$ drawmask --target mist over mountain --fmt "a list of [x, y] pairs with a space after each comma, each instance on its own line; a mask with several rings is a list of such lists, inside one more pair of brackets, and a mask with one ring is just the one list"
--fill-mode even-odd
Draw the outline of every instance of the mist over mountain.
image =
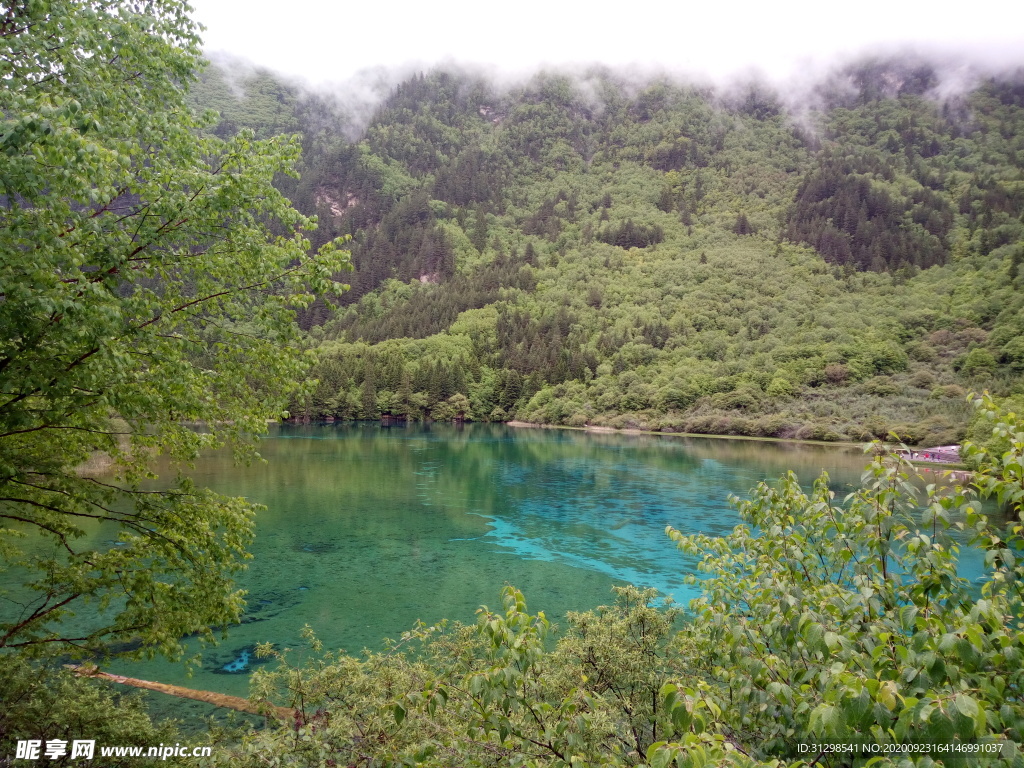
[[192, 92], [196, 105], [222, 113], [217, 132], [300, 133], [304, 148], [301, 179], [280, 184], [300, 209], [321, 219], [312, 244], [351, 234], [354, 270], [339, 314], [317, 305], [299, 318], [320, 351], [317, 395], [292, 410], [307, 417], [525, 419], [557, 424], [626, 426], [676, 431], [857, 440], [894, 431], [910, 443], [953, 442], [962, 436], [968, 416], [965, 392], [987, 388], [1002, 396], [1024, 393], [1024, 303], [1019, 272], [1024, 256], [1024, 81], [1020, 71], [902, 53], [861, 59], [784, 88], [757, 78], [715, 84], [597, 67], [498, 81], [472, 71], [435, 70], [392, 81], [386, 72], [328, 95], [257, 69], [242, 71], [212, 64]]

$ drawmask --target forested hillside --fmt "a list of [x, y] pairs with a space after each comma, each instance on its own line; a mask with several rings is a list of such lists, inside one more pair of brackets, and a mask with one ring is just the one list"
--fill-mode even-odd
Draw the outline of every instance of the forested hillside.
[[965, 392], [986, 388], [1001, 396], [1024, 390], [1024, 76], [980, 76], [968, 90], [951, 90], [926, 62], [871, 60], [821, 76], [819, 85], [796, 101], [757, 83], [723, 90], [658, 79], [639, 85], [599, 69], [577, 78], [541, 73], [519, 87], [502, 89], [472, 76], [436, 70], [398, 84], [363, 129], [345, 103], [303, 91], [265, 72], [231, 76], [214, 65], [205, 71], [191, 98], [222, 113], [218, 133], [299, 131], [304, 145], [303, 177], [279, 182], [298, 208], [321, 218], [314, 245], [350, 233], [355, 270], [338, 314], [316, 304], [300, 318], [318, 355], [316, 394], [291, 406], [296, 417], [521, 420], [723, 434], [860, 440], [894, 431], [909, 443], [945, 443], [959, 439], [969, 418]]

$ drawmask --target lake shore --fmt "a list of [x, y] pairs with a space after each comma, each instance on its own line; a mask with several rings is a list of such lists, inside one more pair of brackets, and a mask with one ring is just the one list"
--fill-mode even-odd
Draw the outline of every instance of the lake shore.
[[[782, 438], [755, 436], [656, 431], [632, 428], [622, 429], [612, 427], [589, 425], [578, 427], [529, 422], [518, 420], [505, 422], [507, 426], [518, 428], [551, 429], [581, 431], [600, 434], [651, 435], [671, 437], [704, 438], [718, 440], [739, 440], [743, 441], [826, 446], [841, 448], [861, 448], [865, 443], [849, 441], [824, 441], [793, 438]], [[964, 479], [974, 475], [964, 464], [907, 459], [908, 463], [918, 468], [930, 471], [948, 471]]]

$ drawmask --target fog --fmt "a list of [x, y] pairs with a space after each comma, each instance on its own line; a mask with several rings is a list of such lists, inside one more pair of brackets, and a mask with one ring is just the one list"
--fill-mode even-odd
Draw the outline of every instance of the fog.
[[208, 51], [223, 51], [315, 85], [373, 79], [366, 72], [422, 70], [438, 65], [483, 67], [493, 76], [522, 77], [543, 67], [579, 67], [597, 63], [637, 71], [667, 71], [680, 76], [719, 81], [754, 73], [771, 83], [785, 84], [863, 54], [910, 48], [926, 54], [936, 51], [992, 69], [1024, 63], [1024, 3], [982, 0], [966, 5], [939, 0], [927, 4], [870, 0], [854, 4], [828, 4], [799, 0], [688, 4], [636, 0], [622, 6], [528, 0], [513, 4], [482, 4], [459, 0], [439, 0], [435, 2], [350, 3], [298, 0], [283, 4], [266, 0], [193, 0], [194, 17], [207, 27], [204, 37]]
[[871, 46], [848, 56], [836, 57], [784, 78], [770, 79], [763, 70], [752, 67], [716, 77], [652, 65], [561, 64], [515, 70], [446, 61], [436, 63], [412, 62], [392, 67], [381, 66], [356, 72], [345, 80], [315, 81], [220, 51], [207, 52], [207, 56], [222, 73], [238, 99], [244, 95], [246, 80], [261, 69], [319, 104], [329, 130], [338, 131], [353, 141], [360, 139], [381, 105], [399, 84], [418, 74], [439, 70], [457, 76], [466, 89], [481, 84], [496, 104], [524, 89], [530, 90], [537, 76], [554, 75], [571, 78], [577, 100], [595, 114], [603, 112], [609, 86], [621, 97], [632, 98], [655, 82], [669, 82], [677, 86], [697, 88], [721, 108], [748, 110], [754, 105], [785, 112], [808, 139], [819, 133], [819, 113], [837, 106], [854, 107], [864, 94], [892, 97], [909, 92], [953, 107], [953, 111], [943, 113], [962, 121], [968, 118], [964, 96], [988, 77], [1024, 84], [1024, 58], [974, 56], [933, 46]]

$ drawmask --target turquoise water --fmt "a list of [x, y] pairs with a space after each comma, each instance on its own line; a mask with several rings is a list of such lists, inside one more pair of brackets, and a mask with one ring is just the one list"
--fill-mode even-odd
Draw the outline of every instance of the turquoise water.
[[[678, 552], [664, 534], [666, 524], [686, 532], [727, 533], [739, 520], [726, 498], [793, 468], [807, 484], [825, 468], [839, 497], [856, 486], [866, 459], [854, 448], [645, 435], [599, 434], [559, 430], [518, 429], [500, 425], [345, 425], [275, 426], [259, 448], [267, 463], [238, 467], [222, 453], [204, 458], [191, 473], [196, 482], [226, 494], [243, 495], [268, 507], [258, 516], [252, 562], [239, 584], [249, 591], [247, 617], [218, 647], [204, 650], [202, 666], [188, 679], [181, 665], [162, 661], [110, 664], [112, 672], [245, 696], [256, 642], [273, 642], [279, 647], [301, 647], [300, 629], [308, 623], [328, 648], [352, 651], [379, 647], [383, 637], [396, 637], [420, 619], [431, 624], [445, 618], [471, 622], [480, 604], [499, 605], [502, 585], [513, 584], [524, 591], [531, 611], [543, 610], [556, 621], [570, 610], [585, 610], [613, 600], [612, 585], [631, 583], [656, 589], [684, 604], [696, 591], [682, 582], [695, 564]], [[174, 702], [174, 714], [205, 713], [204, 705]], [[110, 531], [96, 530], [97, 541], [113, 538]]]

